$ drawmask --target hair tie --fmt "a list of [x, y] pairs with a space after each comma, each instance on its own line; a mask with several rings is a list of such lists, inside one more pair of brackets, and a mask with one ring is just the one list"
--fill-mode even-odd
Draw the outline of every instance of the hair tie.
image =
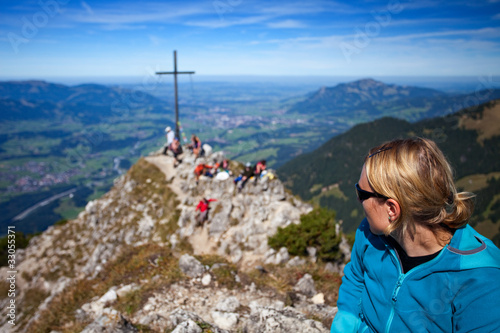
[[392, 149], [392, 146], [388, 147], [384, 147], [369, 155], [368, 158], [372, 158], [371, 157], [380, 153], [384, 151], [386, 151]]
[[454, 202], [454, 194], [452, 191], [448, 197], [447, 203], [450, 205], [452, 205]]

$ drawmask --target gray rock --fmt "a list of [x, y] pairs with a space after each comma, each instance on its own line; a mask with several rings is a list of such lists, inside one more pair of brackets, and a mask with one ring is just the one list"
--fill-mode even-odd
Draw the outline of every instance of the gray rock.
[[319, 322], [308, 319], [302, 314], [290, 308], [286, 308], [283, 310], [279, 310], [268, 308], [258, 308], [258, 311], [252, 311], [250, 318], [246, 323], [244, 330], [248, 333], [286, 333], [290, 332], [313, 333], [326, 333], [330, 331]]
[[278, 265], [286, 262], [290, 259], [289, 254], [286, 248], [282, 247], [279, 251], [279, 252], [276, 253], [270, 250], [266, 253], [267, 258], [265, 261], [266, 264], [273, 264]]
[[312, 258], [316, 257], [317, 251], [318, 250], [314, 247], [307, 247], [307, 251], [309, 256]]
[[234, 329], [237, 324], [239, 319], [239, 315], [235, 313], [223, 312], [217, 311], [213, 311], [211, 315], [214, 322], [217, 326], [223, 329], [231, 330]]
[[335, 263], [328, 262], [325, 267], [325, 269], [326, 271], [338, 274], [341, 276], [343, 276], [343, 272], [345, 265], [344, 263], [338, 262], [333, 262]]
[[150, 315], [146, 315], [141, 318], [139, 322], [139, 324], [144, 325], [149, 325], [153, 322], [158, 321], [161, 317], [157, 314], [152, 314]]
[[183, 322], [176, 326], [176, 328], [171, 332], [174, 333], [202, 333], [202, 329], [195, 322], [191, 320], [188, 320]]
[[[229, 216], [232, 209], [232, 205], [229, 199], [215, 204], [214, 206], [214, 210], [220, 210], [210, 218], [211, 222], [209, 231], [210, 235], [216, 235], [224, 233], [228, 229], [230, 222]], [[218, 197], [215, 194], [214, 197]]]
[[347, 239], [343, 236], [342, 235], [342, 239], [339, 245], [339, 248], [344, 257], [344, 262], [349, 262], [351, 258], [351, 246], [347, 241]]
[[135, 333], [139, 331], [130, 323], [123, 318], [120, 313], [115, 310], [107, 308], [103, 312], [103, 314], [92, 323], [87, 326], [81, 333]]
[[288, 251], [286, 247], [281, 247], [277, 255], [277, 262], [280, 264], [287, 262], [290, 258]]
[[306, 264], [306, 260], [297, 256], [295, 256], [295, 257], [288, 261], [287, 266], [291, 267], [304, 265]]
[[234, 312], [240, 307], [240, 303], [238, 299], [234, 296], [230, 296], [230, 297], [225, 298], [219, 302], [216, 306], [216, 310], [224, 312]]
[[197, 260], [193, 257], [187, 254], [184, 254], [179, 260], [179, 267], [183, 273], [187, 275], [192, 278], [195, 278], [201, 276], [205, 271], [205, 267]]
[[[176, 327], [185, 322], [191, 321], [195, 323], [199, 328], [199, 324], [203, 324], [204, 326], [208, 326], [213, 333], [229, 333], [228, 331], [219, 328], [215, 326], [210, 324], [205, 321], [195, 313], [180, 309], [175, 309], [177, 310], [172, 311], [169, 317], [172, 324]], [[181, 330], [176, 333], [183, 332], [191, 332], [189, 331], [183, 331]], [[182, 327], [178, 329], [185, 328]]]
[[309, 297], [312, 297], [317, 294], [312, 276], [309, 274], [305, 274], [298, 282], [294, 288], [294, 290], [303, 294]]
[[176, 326], [182, 323], [183, 322], [191, 320], [192, 321], [197, 322], [201, 322], [204, 320], [196, 314], [179, 308], [171, 312], [169, 318], [173, 325]]

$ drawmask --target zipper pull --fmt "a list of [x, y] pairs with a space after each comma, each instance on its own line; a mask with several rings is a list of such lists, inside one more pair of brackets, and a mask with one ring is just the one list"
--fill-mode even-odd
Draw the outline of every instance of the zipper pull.
[[402, 284], [402, 280], [404, 276], [402, 274], [398, 279], [398, 280], [395, 287], [392, 297], [392, 301], [395, 303], [397, 300], [397, 295]]

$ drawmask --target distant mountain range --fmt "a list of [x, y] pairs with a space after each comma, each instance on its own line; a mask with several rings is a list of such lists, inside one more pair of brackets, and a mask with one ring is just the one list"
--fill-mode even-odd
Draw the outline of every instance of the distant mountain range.
[[141, 108], [146, 108], [152, 112], [160, 112], [165, 113], [165, 102], [147, 93], [119, 88], [93, 84], [86, 84], [74, 86], [68, 86], [40, 81], [9, 81], [0, 83], [0, 107], [2, 111], [0, 115], [0, 121], [7, 120], [13, 121], [18, 120], [50, 119], [59, 120], [65, 117], [76, 117], [85, 123], [92, 123], [113, 115], [120, 116], [124, 113]]
[[323, 116], [350, 117], [364, 121], [368, 121], [387, 116], [413, 121], [439, 116], [455, 112], [466, 107], [480, 104], [490, 100], [500, 98], [500, 89], [482, 90], [467, 94], [452, 95], [436, 90], [426, 88], [388, 84], [370, 79], [364, 79], [348, 83], [343, 83], [333, 87], [324, 87], [308, 95], [306, 99], [293, 105], [288, 112], [294, 113], [311, 114]]
[[5, 81], [0, 83], [0, 98], [8, 99], [36, 101], [42, 101], [56, 103], [67, 103], [108, 104], [112, 104], [118, 101], [126, 100], [136, 104], [151, 104], [166, 103], [153, 96], [145, 93], [132, 90], [95, 84], [84, 84], [73, 86], [69, 86], [41, 81]]
[[500, 100], [495, 100], [479, 106], [466, 109], [450, 115], [421, 121], [413, 124], [403, 120], [391, 118], [384, 118], [356, 126], [345, 133], [331, 139], [313, 152], [299, 156], [283, 165], [278, 171], [286, 186], [302, 198], [336, 210], [339, 218], [344, 221], [344, 231], [353, 232], [363, 217], [363, 211], [355, 197], [354, 184], [358, 181], [364, 157], [371, 147], [391, 139], [418, 136], [430, 138], [436, 141], [454, 167], [458, 187], [477, 193], [476, 211], [471, 222], [483, 233], [500, 245], [500, 200], [498, 196], [500, 189]]

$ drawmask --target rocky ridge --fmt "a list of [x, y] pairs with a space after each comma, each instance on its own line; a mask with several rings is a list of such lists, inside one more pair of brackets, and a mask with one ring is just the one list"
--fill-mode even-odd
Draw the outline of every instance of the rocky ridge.
[[[266, 177], [250, 183], [239, 193], [231, 178], [223, 181], [203, 177], [196, 183], [192, 169], [198, 163], [223, 159], [222, 153], [214, 153], [202, 160], [188, 154], [176, 169], [172, 157], [161, 155], [150, 156], [140, 160], [127, 174], [117, 179], [113, 188], [100, 199], [89, 202], [78, 218], [63, 225], [54, 226], [32, 240], [27, 248], [17, 252], [17, 309], [15, 327], [7, 322], [8, 297], [0, 300], [2, 312], [0, 331], [25, 332], [40, 331], [55, 332], [171, 332], [328, 332], [328, 325], [336, 312], [335, 301], [321, 277], [326, 276], [338, 284], [344, 262], [349, 260], [349, 247], [344, 239], [341, 245], [343, 260], [335, 265], [316, 263], [315, 249], [311, 247], [309, 258], [291, 257], [285, 247], [277, 251], [268, 247], [267, 239], [281, 227], [300, 222], [300, 216], [313, 208], [287, 193], [279, 180]], [[201, 226], [197, 225], [195, 207], [202, 197], [218, 199], [212, 203], [208, 222]], [[2, 266], [0, 274], [4, 278], [9, 270]], [[283, 272], [293, 272], [287, 277]]]

